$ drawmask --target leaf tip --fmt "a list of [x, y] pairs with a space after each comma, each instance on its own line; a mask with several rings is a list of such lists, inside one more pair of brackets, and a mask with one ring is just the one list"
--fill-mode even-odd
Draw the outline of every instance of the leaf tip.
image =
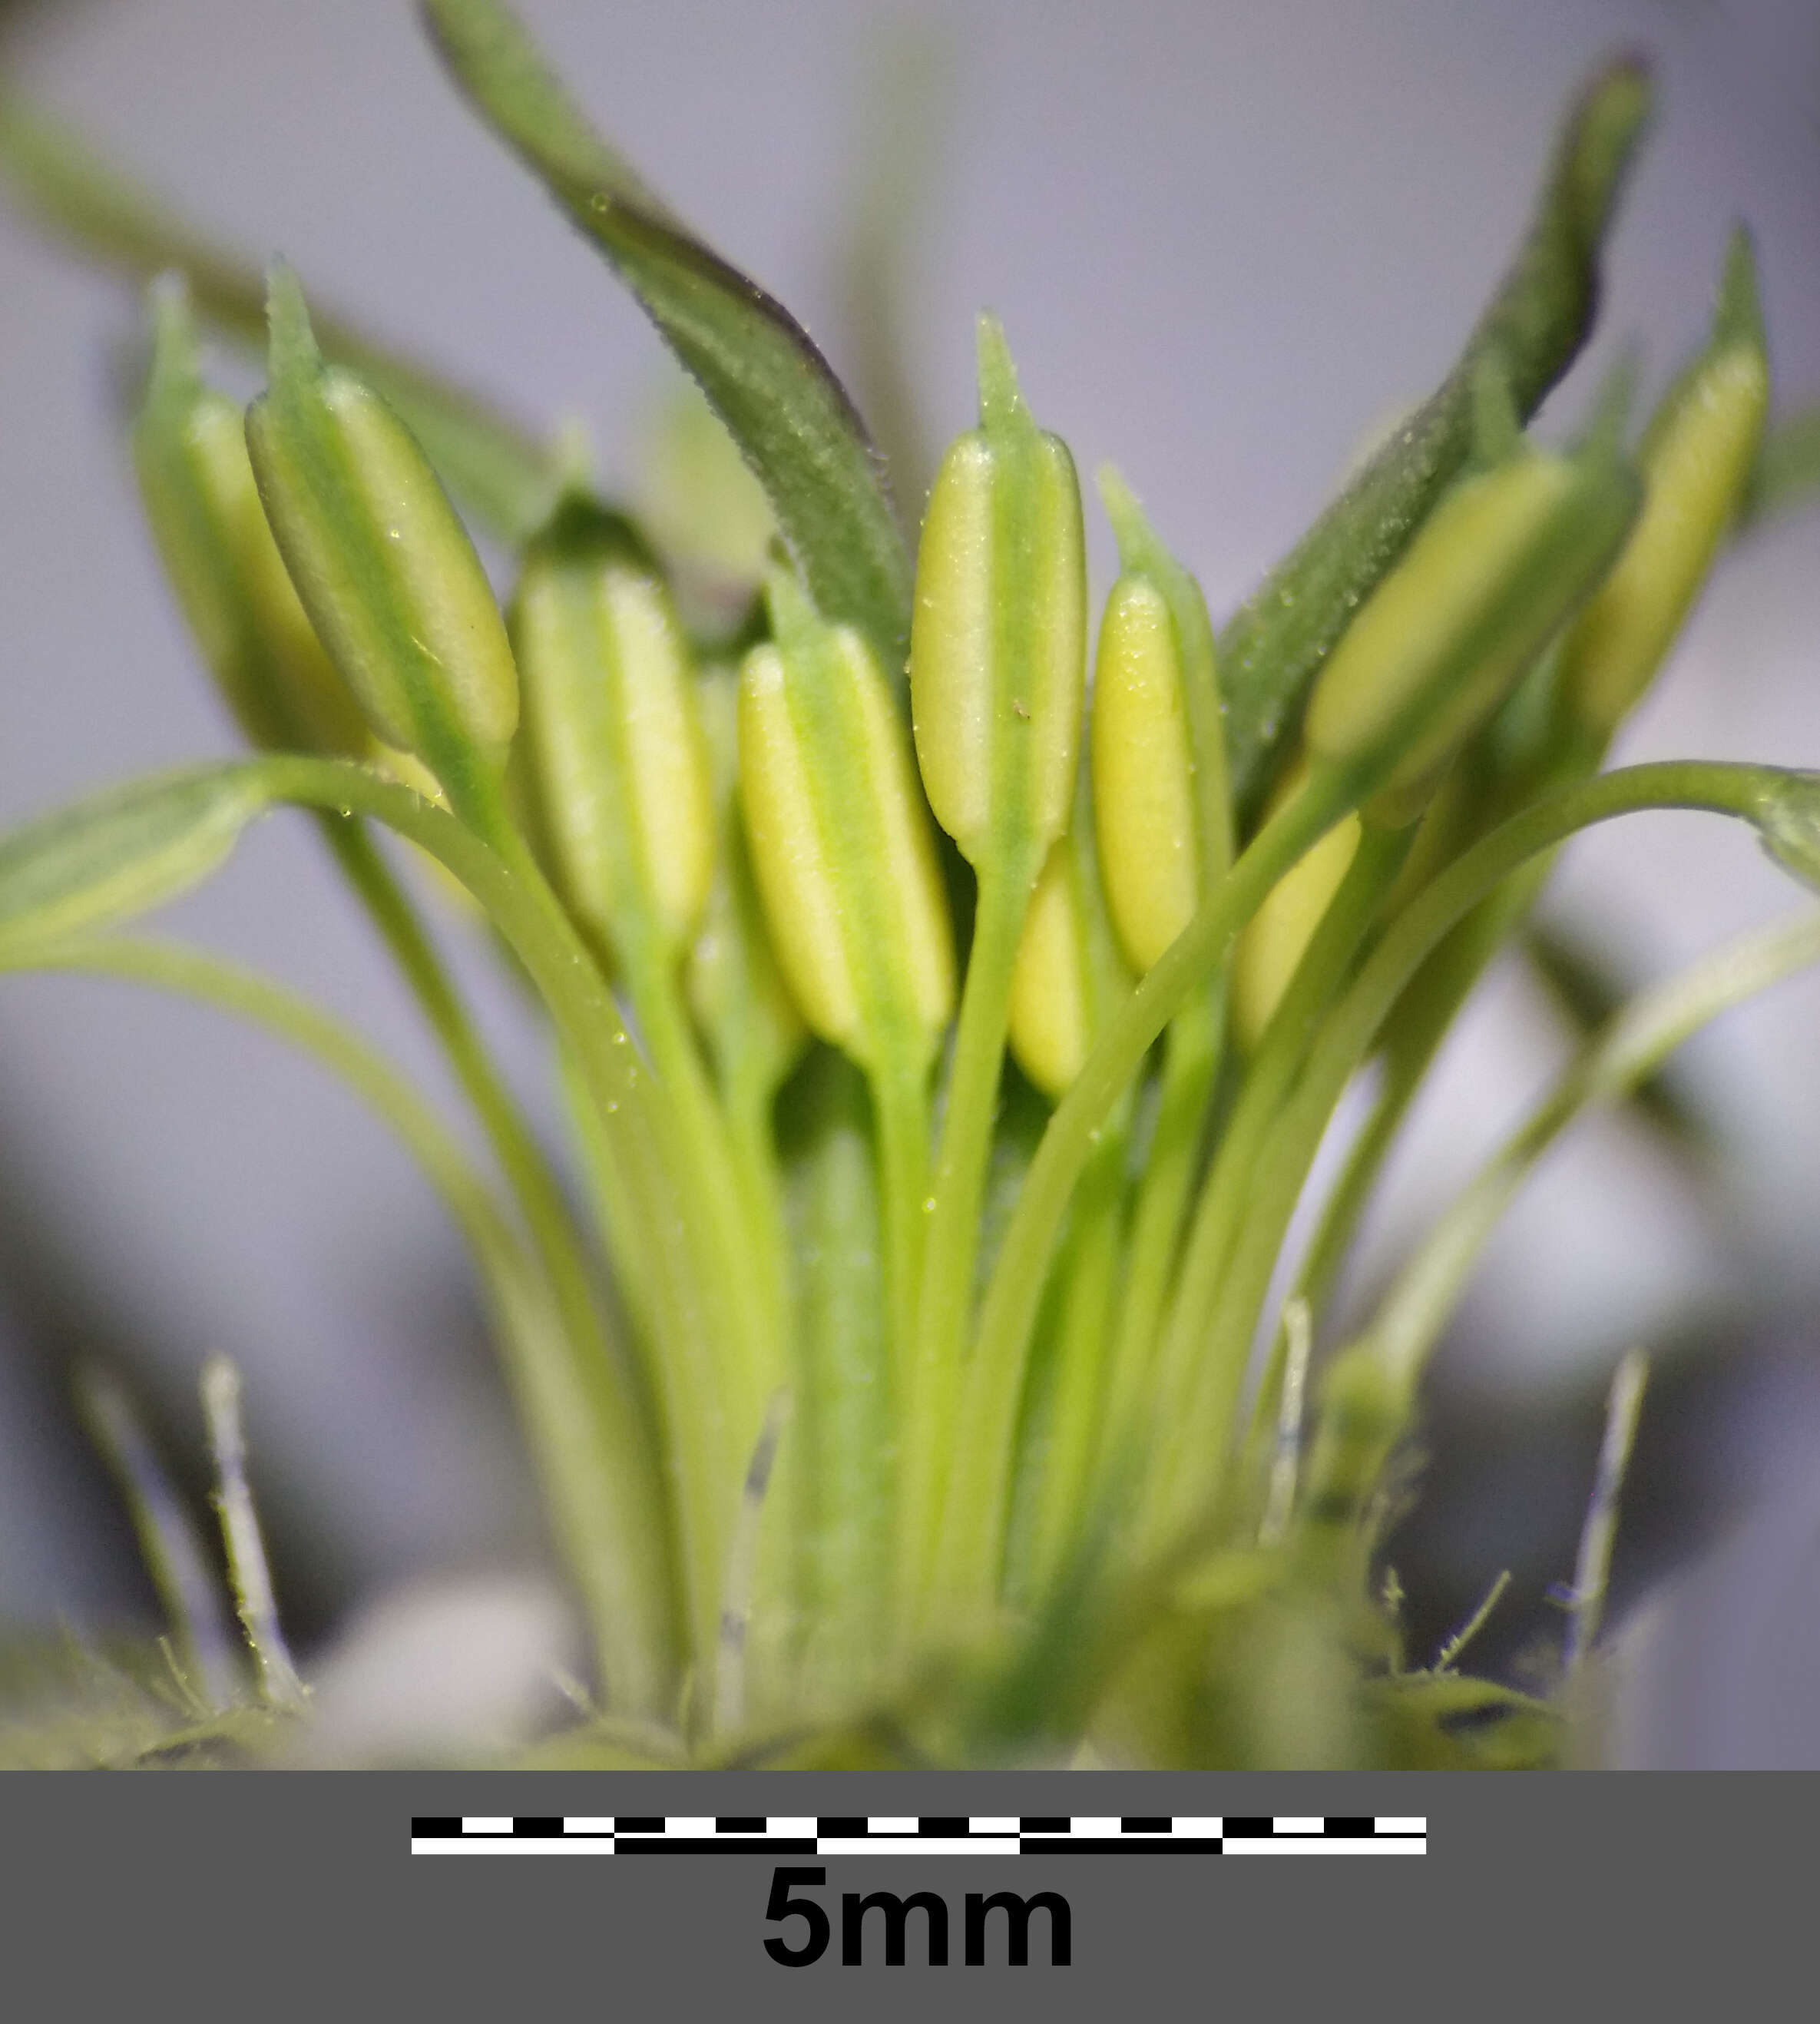
[[269, 331], [269, 374], [274, 384], [284, 378], [320, 370], [322, 359], [311, 325], [302, 288], [295, 270], [282, 258], [273, 258], [267, 270], [267, 313]]
[[1594, 72], [1571, 108], [1562, 138], [1562, 162], [1584, 232], [1594, 242], [1602, 236], [1626, 172], [1653, 112], [1655, 94], [1653, 64], [1646, 53], [1636, 48], [1614, 53]]
[[1716, 347], [1741, 345], [1763, 354], [1767, 348], [1754, 238], [1749, 226], [1741, 220], [1735, 221], [1728, 237], [1713, 316], [1713, 339]]
[[976, 326], [976, 353], [980, 425], [987, 428], [1016, 424], [1028, 419], [1016, 370], [1000, 320], [991, 312], [981, 312]]
[[146, 290], [146, 314], [151, 342], [151, 359], [146, 396], [151, 401], [167, 392], [191, 393], [200, 383], [200, 348], [187, 281], [182, 273], [169, 270], [156, 277]]

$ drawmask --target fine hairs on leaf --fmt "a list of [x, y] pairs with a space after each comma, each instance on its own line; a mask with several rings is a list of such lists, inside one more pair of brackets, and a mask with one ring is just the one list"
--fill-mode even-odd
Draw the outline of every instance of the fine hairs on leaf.
[[588, 122], [508, 9], [495, 0], [419, 0], [425, 23], [452, 75], [477, 110], [544, 184], [578, 229], [595, 243], [631, 289], [725, 424], [767, 492], [784, 537], [825, 617], [855, 625], [869, 637], [888, 675], [900, 670], [909, 629], [910, 563], [878, 462], [858, 411], [807, 334], [780, 305], [684, 227]]
[[1580, 350], [1597, 309], [1600, 248], [1652, 105], [1650, 75], [1640, 57], [1624, 56], [1591, 79], [1569, 113], [1547, 170], [1526, 236], [1455, 366], [1439, 387], [1368, 464], [1223, 630], [1219, 642], [1233, 794], [1242, 812], [1253, 819], [1276, 770], [1276, 759], [1315, 671], [1362, 600], [1394, 561], [1470, 449], [1474, 388], [1482, 361], [1494, 353], [1502, 360], [1518, 414], [1526, 420]]

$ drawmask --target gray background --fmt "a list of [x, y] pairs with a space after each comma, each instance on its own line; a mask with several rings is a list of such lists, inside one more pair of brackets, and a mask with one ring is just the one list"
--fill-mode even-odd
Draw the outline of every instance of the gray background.
[[[1661, 61], [1663, 117], [1628, 201], [1612, 263], [1608, 332], [1644, 332], [1653, 385], [1698, 338], [1727, 222], [1741, 212], [1757, 229], [1782, 399], [1820, 397], [1820, 15], [1808, 4], [1536, 0], [932, 6], [534, 3], [525, 10], [589, 105], [680, 211], [796, 310], [840, 365], [844, 345], [830, 266], [883, 26], [925, 24], [951, 53], [950, 119], [907, 336], [938, 434], [969, 420], [972, 314], [987, 304], [1003, 316], [1031, 402], [1089, 469], [1113, 456], [1223, 610], [1298, 531], [1366, 436], [1438, 376], [1505, 258], [1560, 102], [1600, 51], [1637, 39]], [[200, 1442], [189, 1395], [202, 1355], [225, 1348], [244, 1365], [261, 1490], [290, 1546], [307, 1628], [416, 1574], [522, 1564], [536, 1554], [536, 1513], [465, 1300], [456, 1245], [403, 1159], [341, 1093], [255, 1036], [107, 983], [9, 980], [0, 1036], [0, 1165], [15, 1354], [0, 1348], [0, 1622], [101, 1622], [141, 1604], [104, 1494], [57, 1425], [35, 1316], [53, 1309], [75, 1341], [128, 1336], [178, 1442]], [[533, 188], [456, 106], [404, 6], [334, 0], [82, 0], [9, 16], [11, 72], [211, 228], [257, 254], [282, 249], [313, 289], [547, 422], [583, 418], [610, 482], [627, 468], [663, 371], [649, 328]], [[230, 749], [140, 530], [107, 383], [108, 346], [132, 328], [124, 295], [0, 219], [0, 815], [9, 821], [141, 768]], [[1805, 979], [1700, 1044], [1700, 1067], [1738, 1126], [1733, 1222], [1718, 1230], [1631, 1131], [1587, 1129], [1521, 1204], [1470, 1300], [1453, 1360], [1467, 1392], [1547, 1393], [1706, 1302], [1767, 1289], [1804, 1370], [1817, 1269], [1808, 1237], [1820, 1179], [1820, 987]], [[1820, 1431], [1799, 1380], [1741, 1407], [1734, 1467], [1757, 1496], [1751, 1516], [1641, 1619], [1624, 1749], [1637, 1762], [1811, 1762], [1820, 1757], [1820, 1500], [1799, 1480]], [[1820, 765], [1820, 559], [1811, 517], [1755, 542], [1705, 601], [1669, 680], [1626, 735], [1624, 756], [1741, 756]], [[170, 925], [307, 988], [440, 1087], [409, 1011], [297, 823], [273, 823]], [[1655, 818], [1575, 847], [1553, 902], [1653, 974], [1793, 900], [1748, 843], [1692, 818]], [[1500, 975], [1457, 1039], [1404, 1150], [1374, 1240], [1382, 1255], [1416, 1226], [1547, 1074], [1560, 1041], [1520, 978]], [[530, 1087], [537, 1053], [496, 995], [491, 1014]], [[1570, 419], [1609, 337], [1550, 412]]]

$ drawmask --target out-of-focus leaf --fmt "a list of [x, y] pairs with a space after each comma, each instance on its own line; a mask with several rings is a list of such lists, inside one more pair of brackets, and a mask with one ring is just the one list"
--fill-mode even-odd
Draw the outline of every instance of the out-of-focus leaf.
[[[71, 132], [36, 110], [0, 97], [0, 170], [29, 214], [95, 259], [144, 280], [169, 269], [184, 273], [197, 315], [220, 333], [262, 354], [267, 337], [264, 270], [209, 240], [94, 155]], [[314, 320], [318, 340], [328, 358], [358, 371], [400, 412], [452, 491], [489, 531], [513, 542], [528, 534], [547, 512], [558, 482], [555, 460], [531, 433], [478, 397], [449, 383], [330, 314], [318, 313]]]
[[268, 798], [247, 768], [211, 767], [131, 783], [40, 819], [0, 839], [0, 946], [39, 945], [120, 926], [200, 883], [224, 861], [244, 827], [268, 806]]
[[855, 625], [870, 638], [888, 671], [902, 669], [908, 630], [912, 566], [873, 448], [853, 403], [806, 333], [780, 305], [694, 236], [591, 127], [512, 15], [494, 0], [421, 0], [424, 19], [454, 78], [477, 111], [540, 179], [576, 226], [599, 248], [702, 389], [765, 488], [785, 537], [824, 617]]
[[[1533, 974], [1544, 988], [1577, 1043], [1586, 1043], [1617, 1014], [1637, 986], [1606, 950], [1555, 922], [1532, 920], [1523, 931], [1522, 947]], [[1628, 1099], [1679, 1151], [1692, 1159], [1704, 1160], [1714, 1151], [1713, 1130], [1686, 1087], [1672, 1059], [1639, 1084]]]
[[1820, 403], [1796, 412], [1770, 429], [1760, 449], [1739, 517], [1738, 532], [1745, 533], [1820, 502]]
[[1365, 465], [1225, 629], [1219, 644], [1232, 792], [1243, 815], [1253, 819], [1270, 782], [1284, 733], [1295, 722], [1313, 673], [1349, 622], [1352, 614], [1395, 560], [1472, 446], [1474, 385], [1481, 365], [1490, 355], [1501, 357], [1517, 409], [1526, 419], [1571, 362], [1591, 328], [1597, 302], [1599, 250], [1624, 174], [1650, 109], [1650, 79], [1640, 59], [1626, 57], [1602, 67], [1571, 108], [1551, 159], [1528, 231], [1514, 261], [1447, 378]]

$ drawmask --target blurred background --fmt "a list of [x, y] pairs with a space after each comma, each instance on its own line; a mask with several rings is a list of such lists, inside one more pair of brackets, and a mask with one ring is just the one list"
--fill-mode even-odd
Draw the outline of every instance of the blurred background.
[[[1602, 53], [1641, 44], [1660, 68], [1661, 116], [1620, 216], [1600, 339], [1544, 411], [1544, 428], [1570, 423], [1616, 342], [1641, 337], [1650, 396], [1701, 338], [1728, 223], [1743, 215], [1757, 234], [1780, 409], [1820, 400], [1820, 9], [1798, 0], [524, 0], [524, 12], [591, 112], [685, 217], [796, 310], [866, 398], [873, 368], [851, 308], [858, 169], [905, 144], [928, 182], [906, 204], [900, 306], [914, 413], [884, 432], [935, 444], [970, 421], [973, 313], [1001, 314], [1033, 405], [1088, 471], [1113, 457], [1223, 613], [1302, 528], [1364, 442], [1443, 372], [1514, 244], [1560, 107]], [[222, 1349], [244, 1370], [255, 1470], [288, 1619], [307, 1652], [422, 1581], [466, 1578], [475, 1598], [536, 1593], [539, 1520], [452, 1232], [379, 1128], [312, 1069], [214, 1017], [97, 980], [20, 978], [0, 997], [0, 1632], [152, 1620], [119, 1505], [68, 1409], [72, 1365], [103, 1355], [130, 1372], [174, 1462], [200, 1485], [197, 1368]], [[1657, 1355], [1616, 1567], [1625, 1659], [1614, 1750], [1635, 1765], [1820, 1765], [1820, 978], [1749, 1006], [1688, 1050], [1677, 1086], [1711, 1142], [1691, 1161], [1635, 1116], [1584, 1126], [1531, 1188], [1492, 1252], [1437, 1371], [1423, 1501], [1393, 1543], [1420, 1662], [1506, 1567], [1515, 1578], [1478, 1657], [1520, 1678], [1571, 1568], [1610, 1366], [1632, 1342]], [[217, 235], [259, 257], [282, 250], [314, 293], [546, 426], [579, 420], [610, 488], [625, 483], [670, 387], [657, 340], [605, 270], [456, 102], [401, 0], [0, 0], [3, 72]], [[127, 774], [232, 748], [158, 575], [125, 459], [117, 363], [135, 325], [130, 292], [43, 244], [0, 207], [0, 816], [9, 823]], [[1820, 766], [1820, 515], [1771, 528], [1733, 555], [1620, 756], [1748, 757]], [[1550, 890], [1549, 918], [1615, 975], [1641, 981], [1798, 900], [1741, 837], [1698, 818], [1651, 817], [1576, 843]], [[412, 1014], [302, 823], [280, 820], [169, 925], [281, 977], [352, 1019], [433, 1090], [444, 1080]], [[1488, 981], [1405, 1138], [1355, 1278], [1364, 1290], [1562, 1059], [1568, 1031], [1547, 993], [1514, 961]], [[529, 1091], [540, 1087], [537, 1045], [470, 950], [491, 1028]]]

